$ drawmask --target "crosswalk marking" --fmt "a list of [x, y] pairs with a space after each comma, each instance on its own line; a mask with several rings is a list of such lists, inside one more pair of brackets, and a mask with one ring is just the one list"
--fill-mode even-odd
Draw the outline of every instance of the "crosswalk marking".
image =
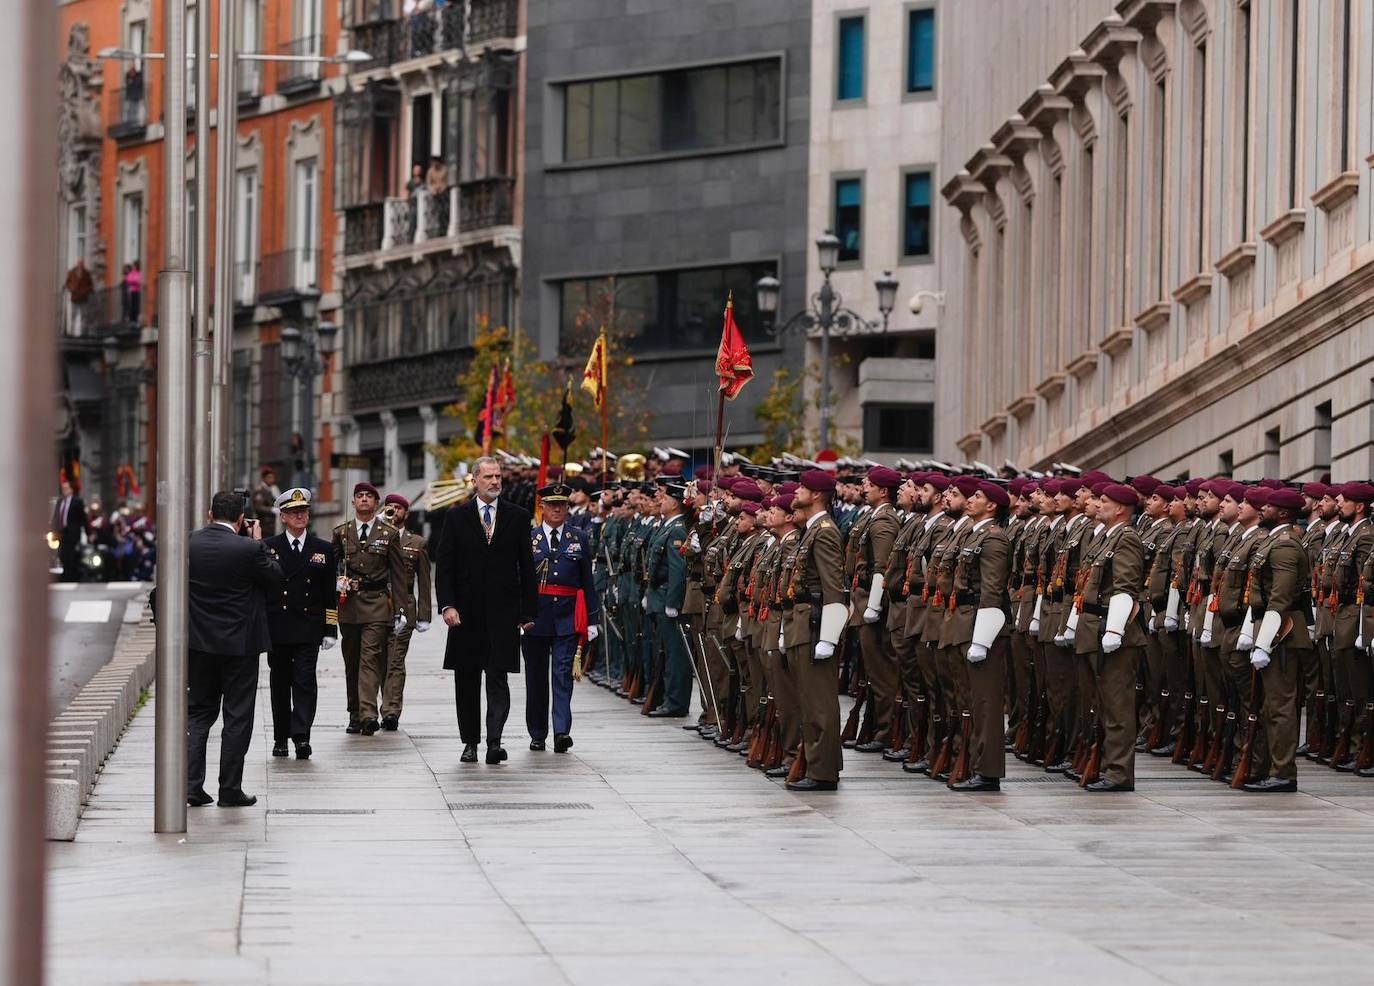
[[108, 600], [78, 600], [70, 603], [66, 612], [65, 623], [103, 623], [108, 622], [112, 611], [112, 602]]
[[141, 621], [144, 606], [144, 602], [142, 598], [131, 599], [126, 601], [122, 622], [127, 623], [137, 623]]

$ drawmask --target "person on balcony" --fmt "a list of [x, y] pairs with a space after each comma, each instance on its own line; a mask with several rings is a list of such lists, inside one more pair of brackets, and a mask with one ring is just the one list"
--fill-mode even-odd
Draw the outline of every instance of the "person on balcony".
[[94, 292], [94, 283], [83, 257], [78, 257], [74, 266], [67, 272], [64, 285], [70, 299], [70, 330], [73, 336], [83, 335], [83, 327], [85, 307]]
[[124, 310], [124, 321], [136, 325], [140, 323], [141, 305], [141, 291], [143, 282], [140, 264], [139, 260], [135, 260], [126, 266], [122, 281]]
[[428, 193], [437, 199], [446, 195], [449, 185], [447, 167], [440, 156], [432, 156], [426, 177], [426, 184]]

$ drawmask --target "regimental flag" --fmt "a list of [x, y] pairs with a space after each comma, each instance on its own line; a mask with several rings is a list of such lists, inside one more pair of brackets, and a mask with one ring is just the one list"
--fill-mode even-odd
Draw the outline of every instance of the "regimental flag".
[[751, 356], [734, 319], [733, 312], [733, 299], [726, 301], [723, 330], [716, 363], [716, 372], [719, 379], [719, 389], [727, 399], [733, 400], [754, 375]]
[[580, 386], [582, 390], [590, 394], [598, 410], [604, 409], [608, 382], [607, 340], [604, 326], [603, 326], [586, 364]]
[[571, 402], [571, 378], [568, 378], [557, 419], [551, 433], [553, 438], [564, 452], [566, 460], [567, 450], [576, 437]]
[[494, 426], [495, 407], [498, 376], [498, 368], [493, 364], [489, 377], [483, 409], [479, 415], [479, 425], [480, 441], [483, 455], [491, 455]]
[[511, 362], [507, 359], [503, 365], [493, 365], [489, 377], [483, 409], [478, 416], [478, 440], [483, 449], [483, 454], [490, 454], [494, 439], [504, 434], [506, 417], [515, 404], [515, 387]]

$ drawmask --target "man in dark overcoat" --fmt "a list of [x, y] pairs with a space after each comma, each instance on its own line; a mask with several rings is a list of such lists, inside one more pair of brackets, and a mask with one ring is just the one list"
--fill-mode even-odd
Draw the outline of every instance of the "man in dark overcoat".
[[474, 464], [474, 496], [448, 513], [435, 549], [435, 586], [438, 608], [448, 630], [444, 667], [454, 672], [456, 709], [463, 749], [462, 763], [475, 762], [481, 735], [481, 689], [485, 672], [487, 764], [498, 764], [508, 757], [500, 742], [511, 703], [507, 673], [519, 673], [521, 665], [521, 632], [533, 626], [537, 613], [537, 584], [532, 554], [530, 513], [501, 497], [501, 467], [494, 458], [480, 457]]

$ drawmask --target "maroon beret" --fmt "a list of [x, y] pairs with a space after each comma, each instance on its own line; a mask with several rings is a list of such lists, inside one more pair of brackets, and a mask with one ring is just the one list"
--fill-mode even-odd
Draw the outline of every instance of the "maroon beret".
[[1134, 477], [1129, 484], [1143, 496], [1147, 497], [1152, 494], [1156, 487], [1161, 486], [1161, 481], [1152, 476], [1146, 475]]
[[980, 483], [979, 488], [987, 499], [1002, 507], [1007, 507], [1010, 503], [1010, 496], [1007, 488], [1000, 484], [985, 480]]
[[365, 481], [360, 481], [354, 485], [352, 496], [356, 496], [360, 493], [369, 493], [376, 497], [380, 497], [380, 493], [372, 483]]
[[1174, 489], [1166, 484], [1159, 483], [1148, 496], [1157, 496], [1166, 502], [1172, 499], [1174, 495]]
[[801, 486], [814, 492], [828, 493], [834, 491], [837, 481], [834, 474], [823, 470], [809, 470], [802, 473], [800, 480]]
[[1205, 481], [1200, 478], [1191, 478], [1186, 481], [1185, 487], [1188, 495], [1196, 496], [1203, 488]]
[[1092, 496], [1101, 497], [1110, 486], [1117, 485], [1109, 481], [1095, 481], [1091, 487]]
[[1356, 481], [1343, 484], [1339, 489], [1339, 495], [1348, 501], [1368, 503], [1374, 502], [1374, 486], [1369, 483]]
[[1256, 485], [1247, 488], [1241, 487], [1244, 491], [1241, 499], [1256, 508], [1261, 508], [1270, 501], [1271, 491], [1264, 487]]
[[788, 513], [792, 512], [794, 505], [794, 496], [792, 492], [788, 492], [779, 495], [774, 498], [774, 502], [777, 507]]
[[763, 500], [763, 492], [756, 482], [749, 478], [745, 478], [736, 481], [730, 489], [731, 494], [739, 499], [757, 503]]
[[698, 480], [709, 480], [713, 475], [713, 467], [708, 464], [704, 464], [696, 467], [693, 473], [693, 477]]
[[956, 488], [963, 496], [968, 497], [978, 490], [979, 490], [982, 482], [978, 477], [970, 475], [961, 475], [953, 478], [948, 486]]
[[706, 494], [710, 493], [713, 487], [711, 479], [697, 479], [696, 484], [698, 492], [702, 494]]
[[1008, 490], [1012, 495], [1021, 496], [1025, 491], [1028, 480], [1019, 476], [1011, 479], [1007, 485]]
[[1106, 473], [1100, 470], [1092, 470], [1079, 477], [1078, 482], [1080, 488], [1084, 486], [1091, 488], [1092, 484], [1100, 482], [1113, 482], [1112, 477]]
[[399, 506], [408, 511], [410, 507], [410, 502], [403, 496], [397, 493], [388, 493], [382, 502], [385, 504], [394, 504]]
[[923, 485], [929, 485], [938, 491], [942, 491], [948, 487], [949, 483], [948, 477], [941, 473], [937, 472], [928, 472], [919, 475], [918, 484]]
[[1112, 483], [1106, 485], [1100, 495], [1120, 504], [1133, 507], [1137, 505], [1138, 501], [1137, 491], [1134, 487], [1123, 484]]
[[741, 512], [751, 516], [755, 516], [761, 508], [760, 504], [755, 501], [746, 501], [741, 504]]
[[800, 483], [795, 481], [788, 481], [778, 485], [777, 490], [778, 494], [788, 494], [795, 493], [800, 487]]
[[1276, 490], [1285, 488], [1284, 484], [1281, 480], [1270, 478], [1263, 478], [1256, 485], [1260, 487], [1272, 490]]
[[903, 476], [895, 470], [885, 466], [878, 466], [870, 469], [867, 474], [867, 479], [874, 486], [891, 490], [900, 487], [904, 481]]
[[1313, 481], [1304, 484], [1301, 491], [1303, 495], [1314, 499], [1319, 500], [1327, 495], [1330, 488], [1325, 484], [1318, 481]]
[[[1280, 488], [1267, 491], [1268, 503], [1273, 507], [1301, 512], [1305, 505], [1304, 496], [1296, 490], [1289, 488]], [[1374, 489], [1371, 489], [1371, 494], [1374, 494]]]
[[1172, 488], [1172, 493], [1171, 498], [1176, 501], [1183, 501], [1189, 494], [1186, 485], [1179, 485]]

